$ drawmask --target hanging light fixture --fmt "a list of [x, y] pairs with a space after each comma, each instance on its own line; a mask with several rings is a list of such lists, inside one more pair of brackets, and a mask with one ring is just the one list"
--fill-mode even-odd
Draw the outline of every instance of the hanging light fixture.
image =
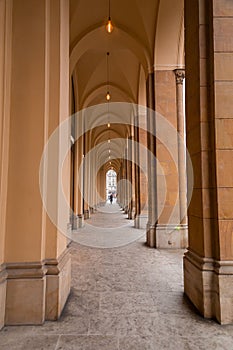
[[113, 30], [113, 25], [111, 20], [110, 11], [110, 0], [109, 1], [109, 12], [108, 21], [106, 25], [106, 29], [108, 33], [111, 33]]
[[111, 98], [111, 96], [109, 92], [109, 57], [110, 53], [108, 51], [107, 53], [107, 92], [106, 97], [108, 104], [108, 123], [107, 125], [109, 129], [110, 127], [109, 112], [109, 102]]
[[106, 100], [109, 101], [110, 101], [111, 97], [110, 93], [109, 92], [109, 54], [111, 53], [107, 52], [107, 89]]

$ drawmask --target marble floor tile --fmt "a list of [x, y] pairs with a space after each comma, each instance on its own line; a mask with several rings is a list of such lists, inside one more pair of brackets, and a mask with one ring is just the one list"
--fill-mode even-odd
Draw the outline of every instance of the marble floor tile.
[[119, 339], [119, 350], [154, 350], [155, 348], [154, 340], [153, 336], [149, 337], [144, 336], [140, 336], [136, 335], [137, 336], [131, 336], [123, 337]]
[[117, 337], [101, 336], [94, 336], [88, 335], [90, 336], [61, 336], [58, 343], [56, 350], [118, 350], [118, 341]]
[[29, 335], [28, 333], [18, 334], [12, 334], [12, 331], [11, 334], [6, 334], [5, 332], [3, 336], [1, 333], [0, 340], [0, 349], [3, 350], [55, 350], [57, 345], [59, 336], [51, 335]]
[[99, 312], [99, 313], [91, 317], [89, 334], [109, 335], [124, 336], [135, 335], [139, 335], [152, 336], [155, 331], [155, 325], [156, 323], [154, 315], [149, 315], [146, 313], [141, 312], [139, 313], [134, 313], [127, 315], [115, 312], [111, 313], [107, 312]]
[[89, 314], [72, 316], [66, 314], [66, 311], [64, 311], [64, 315], [57, 321], [56, 322], [50, 321], [46, 321], [43, 325], [34, 327], [34, 333], [40, 335], [46, 334], [53, 335], [69, 334], [74, 335], [86, 335], [88, 332], [90, 320]]

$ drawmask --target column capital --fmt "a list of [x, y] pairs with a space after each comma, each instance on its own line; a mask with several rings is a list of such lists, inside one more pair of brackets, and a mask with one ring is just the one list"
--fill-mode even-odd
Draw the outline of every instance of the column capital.
[[183, 81], [185, 77], [185, 70], [183, 69], [175, 69], [174, 72], [176, 79], [176, 84], [183, 84]]

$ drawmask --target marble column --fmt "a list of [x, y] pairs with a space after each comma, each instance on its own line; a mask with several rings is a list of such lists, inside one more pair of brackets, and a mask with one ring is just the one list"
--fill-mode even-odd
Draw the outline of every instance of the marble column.
[[176, 93], [177, 115], [177, 128], [178, 138], [177, 142], [178, 146], [178, 162], [179, 198], [180, 222], [179, 233], [182, 237], [181, 236], [182, 247], [187, 247], [188, 243], [188, 238], [187, 215], [187, 183], [186, 160], [186, 146], [184, 129], [185, 127], [184, 113], [183, 90], [183, 81], [185, 77], [185, 70], [181, 69], [174, 70], [176, 82]]
[[149, 73], [147, 80], [147, 108], [148, 106], [147, 115], [147, 126], [148, 134], [147, 132], [148, 152], [148, 212], [147, 235], [147, 242], [148, 246], [152, 247], [156, 247], [156, 233], [157, 211], [157, 185], [156, 176], [157, 178], [156, 169], [156, 163], [155, 159], [156, 149], [155, 128], [155, 103], [154, 80], [154, 73]]

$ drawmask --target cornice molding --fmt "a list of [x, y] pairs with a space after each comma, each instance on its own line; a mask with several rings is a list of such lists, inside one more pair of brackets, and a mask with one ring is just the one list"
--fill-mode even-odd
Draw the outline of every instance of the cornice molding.
[[5, 266], [5, 264], [1, 264], [0, 267], [0, 284], [5, 282], [7, 278], [6, 264]]
[[191, 250], [188, 250], [184, 255], [186, 259], [192, 263], [194, 265], [200, 270], [204, 272], [212, 272], [217, 274], [218, 275], [233, 275], [233, 260], [223, 261], [216, 260], [212, 258], [201, 257], [197, 254]]
[[[27, 279], [36, 278], [40, 279], [48, 275], [58, 275], [70, 258], [70, 248], [68, 248], [56, 259], [46, 259], [41, 262], [23, 262], [5, 263], [5, 270], [8, 279], [16, 279], [23, 278]], [[1, 277], [1, 270], [0, 275]]]

